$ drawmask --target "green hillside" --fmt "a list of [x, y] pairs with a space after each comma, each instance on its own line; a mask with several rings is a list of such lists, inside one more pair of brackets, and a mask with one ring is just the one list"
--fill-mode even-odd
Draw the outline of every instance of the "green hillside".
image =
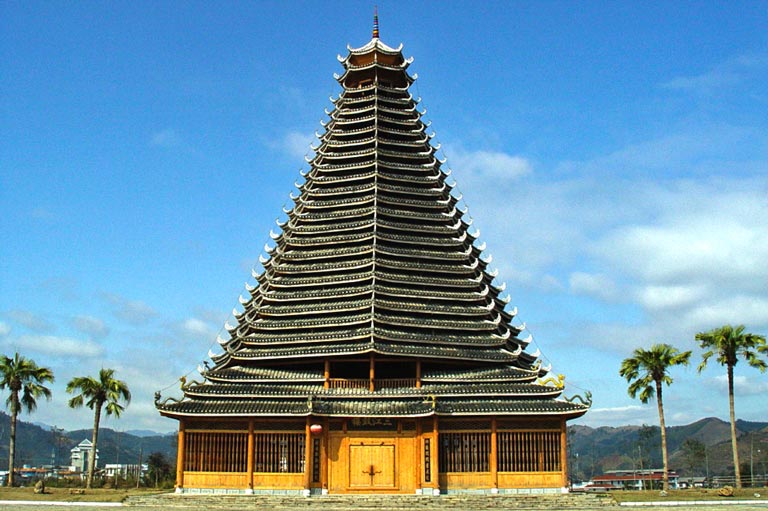
[[[656, 426], [589, 427], [578, 425], [569, 427], [569, 465], [574, 480], [585, 480], [609, 470], [625, 470], [662, 467], [660, 447], [660, 428]], [[667, 428], [667, 438], [670, 457], [670, 468], [685, 476], [732, 475], [733, 471], [729, 423], [715, 418], [706, 418], [687, 425]], [[737, 421], [737, 431], [742, 474], [749, 474], [751, 468], [755, 474], [764, 473], [768, 468], [768, 423]]]
[[[16, 448], [16, 466], [69, 465], [70, 449], [85, 439], [91, 440], [91, 430], [66, 431], [45, 429], [37, 425], [19, 421], [17, 429]], [[98, 446], [100, 466], [110, 463], [124, 463], [133, 464], [138, 463], [140, 454], [144, 460], [152, 452], [160, 452], [175, 464], [177, 435], [138, 436], [101, 427]], [[4, 468], [8, 466], [8, 457], [10, 418], [6, 413], [0, 412], [0, 467]]]

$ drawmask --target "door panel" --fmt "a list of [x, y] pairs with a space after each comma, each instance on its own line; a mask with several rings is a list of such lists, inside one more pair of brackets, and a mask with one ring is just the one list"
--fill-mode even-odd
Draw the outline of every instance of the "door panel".
[[349, 485], [351, 489], [369, 488], [373, 489], [396, 488], [395, 469], [395, 444], [391, 442], [383, 442], [379, 441], [375, 443], [352, 443], [349, 447]]
[[375, 434], [338, 434], [330, 434], [328, 448], [328, 488], [330, 493], [368, 493], [372, 492], [395, 493], [413, 493], [418, 475], [416, 440], [415, 434], [394, 436]]

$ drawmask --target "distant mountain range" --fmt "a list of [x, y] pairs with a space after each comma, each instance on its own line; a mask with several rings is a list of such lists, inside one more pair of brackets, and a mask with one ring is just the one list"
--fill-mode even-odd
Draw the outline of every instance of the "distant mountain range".
[[[70, 450], [84, 439], [91, 440], [92, 430], [61, 431], [46, 425], [28, 423], [20, 420], [17, 427], [16, 448], [16, 466], [70, 465]], [[155, 452], [161, 452], [171, 463], [175, 463], [177, 434], [161, 434], [146, 430], [136, 430], [121, 432], [101, 427], [98, 442], [99, 462], [102, 466], [107, 463], [137, 463], [140, 457], [145, 460], [148, 455]], [[5, 469], [8, 465], [8, 457], [10, 418], [6, 413], [0, 411], [0, 468]]]
[[[656, 426], [591, 427], [575, 425], [569, 427], [569, 467], [574, 479], [585, 480], [609, 470], [662, 468], [660, 428]], [[688, 425], [668, 427], [667, 434], [670, 468], [685, 476], [733, 475], [733, 465], [729, 423], [716, 418], [705, 418]], [[737, 420], [737, 434], [742, 475], [748, 475], [752, 469], [755, 475], [768, 471], [768, 422], [750, 422]]]
[[[658, 426], [594, 427], [575, 425], [569, 427], [569, 468], [574, 480], [585, 480], [609, 470], [621, 470], [637, 468], [661, 468], [660, 431]], [[684, 426], [674, 426], [667, 429], [670, 467], [682, 475], [728, 475], [733, 473], [729, 423], [716, 418], [706, 418]], [[69, 465], [70, 449], [85, 439], [91, 439], [91, 430], [59, 431], [49, 426], [19, 421], [17, 432], [17, 465]], [[113, 463], [135, 463], [153, 453], [160, 451], [173, 466], [177, 451], [177, 434], [161, 434], [146, 430], [119, 432], [102, 427], [99, 437], [100, 464]], [[737, 421], [742, 474], [748, 474], [751, 468], [755, 474], [768, 472], [768, 422]], [[10, 417], [0, 411], [0, 467], [7, 467]]]

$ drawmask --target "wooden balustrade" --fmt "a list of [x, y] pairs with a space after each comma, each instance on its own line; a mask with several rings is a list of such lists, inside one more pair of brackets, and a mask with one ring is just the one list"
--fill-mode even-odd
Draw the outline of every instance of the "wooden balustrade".
[[[329, 388], [334, 389], [365, 389], [370, 388], [370, 380], [366, 378], [359, 379], [329, 378]], [[399, 388], [412, 388], [416, 386], [416, 378], [396, 378], [394, 379], [378, 379], [374, 380], [374, 386], [376, 390], [382, 389]]]
[[375, 385], [376, 389], [393, 388], [412, 388], [416, 387], [416, 378], [394, 378], [392, 379], [379, 379], [375, 381]]
[[356, 379], [334, 378], [330, 378], [329, 381], [329, 388], [334, 389], [348, 389], [369, 388], [370, 382], [369, 378]]

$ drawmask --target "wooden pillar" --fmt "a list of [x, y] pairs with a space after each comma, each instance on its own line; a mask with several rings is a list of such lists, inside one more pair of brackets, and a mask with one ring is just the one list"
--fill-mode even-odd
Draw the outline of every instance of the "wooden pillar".
[[491, 421], [491, 435], [490, 458], [489, 462], [493, 488], [498, 489], [498, 471], [497, 440], [497, 420], [494, 416]]
[[439, 423], [438, 416], [434, 414], [433, 430], [434, 445], [432, 449], [432, 475], [434, 487], [435, 489], [440, 490], [440, 483], [439, 476], [440, 478], [439, 461], [440, 446], [439, 429]]
[[247, 473], [248, 489], [252, 491], [254, 486], [253, 475], [254, 477], [254, 434], [255, 436], [254, 427], [254, 420], [250, 419], [248, 424], [247, 455]]
[[416, 418], [416, 442], [415, 446], [416, 458], [416, 469], [415, 488], [423, 488], [424, 472], [423, 467], [425, 454], [424, 453], [424, 442], [422, 420], [421, 418]]
[[311, 484], [311, 479], [312, 461], [311, 457], [312, 453], [311, 446], [312, 448], [312, 442], [310, 426], [311, 426], [311, 417], [307, 415], [305, 427], [305, 434], [304, 479], [304, 489], [307, 494], [310, 490]]
[[370, 354], [369, 369], [369, 388], [370, 392], [375, 392], [375, 361], [374, 354], [372, 353]]
[[326, 417], [323, 421], [323, 427], [324, 431], [320, 442], [321, 448], [320, 460], [321, 466], [321, 474], [320, 481], [323, 489], [323, 493], [327, 493], [328, 489], [329, 471], [329, 458], [328, 454], [329, 450], [330, 434], [329, 426], [331, 421]]
[[562, 487], [568, 487], [568, 481], [569, 475], [568, 475], [567, 452], [567, 428], [566, 419], [562, 418], [561, 420], [560, 451], [560, 465], [562, 477]]
[[177, 451], [177, 460], [176, 483], [176, 489], [183, 489], [184, 485], [185, 443], [185, 424], [183, 420], [180, 420], [179, 425], [179, 429]]
[[422, 368], [421, 361], [419, 358], [416, 362], [416, 388], [421, 388], [421, 376]]
[[324, 388], [327, 389], [330, 387], [330, 360], [326, 358], [324, 362]]

